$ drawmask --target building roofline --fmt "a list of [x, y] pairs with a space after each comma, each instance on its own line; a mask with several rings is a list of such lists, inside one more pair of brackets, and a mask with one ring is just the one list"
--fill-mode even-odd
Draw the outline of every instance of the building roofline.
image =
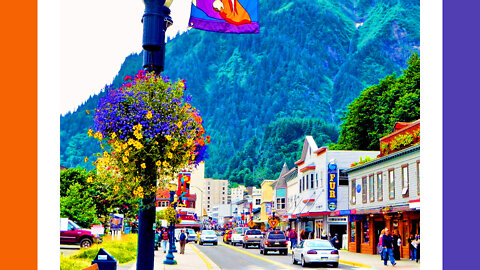
[[419, 151], [420, 149], [420, 144], [419, 144], [394, 153], [383, 157], [382, 158], [376, 159], [367, 163], [353, 167], [354, 168], [345, 169], [344, 172], [348, 173], [365, 168], [382, 162], [388, 160], [392, 159], [396, 157], [404, 155], [415, 151]]

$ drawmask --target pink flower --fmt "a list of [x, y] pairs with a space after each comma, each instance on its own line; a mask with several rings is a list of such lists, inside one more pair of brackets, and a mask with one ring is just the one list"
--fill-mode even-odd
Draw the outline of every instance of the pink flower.
[[129, 76], [126, 76], [124, 80], [124, 81], [131, 80], [133, 79]]

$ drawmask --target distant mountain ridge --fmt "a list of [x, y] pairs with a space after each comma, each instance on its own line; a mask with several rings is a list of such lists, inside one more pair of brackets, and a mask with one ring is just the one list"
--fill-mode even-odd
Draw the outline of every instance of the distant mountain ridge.
[[[399, 0], [370, 0], [342, 1], [328, 0], [306, 1], [284, 1], [260, 0], [259, 9], [260, 33], [255, 35], [238, 35], [207, 32], [193, 29], [169, 42], [166, 47], [166, 69], [163, 74], [173, 79], [186, 78], [189, 93], [193, 96], [192, 102], [200, 111], [204, 119], [207, 133], [212, 137], [206, 169], [206, 177], [229, 179], [238, 183], [250, 182], [254, 184], [261, 178], [275, 178], [285, 162], [291, 168], [298, 150], [291, 147], [278, 148], [279, 154], [268, 151], [262, 147], [277, 145], [274, 141], [290, 144], [299, 141], [304, 135], [312, 135], [312, 127], [325, 132], [317, 135], [323, 143], [336, 142], [338, 134], [337, 128], [346, 107], [365, 88], [376, 83], [387, 75], [395, 73], [400, 74], [412, 52], [419, 52], [419, 1]], [[86, 138], [86, 130], [94, 124], [92, 114], [86, 115], [85, 110], [94, 110], [101, 92], [81, 105], [77, 111], [61, 117], [61, 164], [66, 167], [85, 166], [84, 156], [91, 154], [97, 145]], [[142, 54], [133, 54], [127, 57], [113, 83], [113, 87], [119, 87], [126, 75], [130, 75], [141, 69]], [[287, 136], [284, 131], [279, 132], [278, 125], [290, 121], [296, 130], [296, 138], [281, 139], [275, 136]], [[254, 156], [250, 162], [239, 162], [241, 156], [245, 161], [247, 152]], [[252, 148], [252, 142], [259, 144]]]

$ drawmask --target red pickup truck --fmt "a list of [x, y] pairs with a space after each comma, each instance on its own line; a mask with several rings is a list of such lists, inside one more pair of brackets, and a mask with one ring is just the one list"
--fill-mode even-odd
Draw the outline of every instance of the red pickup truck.
[[60, 221], [67, 224], [61, 224], [60, 237], [60, 244], [80, 244], [80, 248], [88, 248], [95, 242], [102, 243], [102, 238], [98, 236], [93, 235], [89, 229], [83, 229], [78, 225], [72, 221], [63, 219], [63, 221]]

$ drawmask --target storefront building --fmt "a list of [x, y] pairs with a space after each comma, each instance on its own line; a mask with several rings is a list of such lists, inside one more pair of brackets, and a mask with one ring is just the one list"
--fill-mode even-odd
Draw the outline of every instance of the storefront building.
[[[326, 147], [318, 148], [312, 136], [306, 136], [302, 152], [301, 159], [295, 163], [298, 169], [298, 173], [296, 178], [298, 190], [296, 194], [296, 207], [289, 208], [288, 218], [296, 218], [296, 226], [298, 232], [305, 230], [311, 233], [310, 238], [321, 238], [322, 234], [333, 237], [336, 233], [341, 242], [339, 246], [343, 245], [343, 235], [347, 235], [348, 225], [348, 221], [345, 216], [348, 209], [348, 180], [343, 177], [343, 170], [348, 168], [351, 163], [364, 156], [375, 157], [380, 153], [377, 151], [346, 151], [330, 150]], [[337, 216], [341, 211], [343, 216]]]
[[[420, 234], [420, 146], [419, 135], [420, 123], [417, 121], [412, 123], [398, 123], [393, 133], [381, 139], [381, 153], [378, 159], [350, 168], [345, 171], [348, 175], [349, 187], [349, 206], [350, 210], [348, 240], [348, 250], [353, 252], [369, 254], [376, 254], [380, 233], [384, 228], [389, 228], [392, 233], [397, 233], [401, 239], [400, 254], [401, 258], [409, 258], [408, 238], [410, 234]], [[412, 139], [410, 144], [402, 148], [384, 147], [385, 141], [396, 144], [399, 139], [414, 134], [419, 138]]]

